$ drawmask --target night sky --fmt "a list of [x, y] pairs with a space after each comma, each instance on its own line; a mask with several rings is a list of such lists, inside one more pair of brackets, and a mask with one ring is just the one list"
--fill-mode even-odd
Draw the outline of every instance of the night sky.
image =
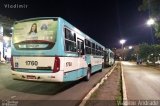
[[[119, 43], [119, 39], [124, 38], [127, 40], [126, 45], [133, 45], [138, 44], [143, 42], [152, 43], [153, 43], [152, 33], [151, 32], [151, 28], [147, 27], [145, 23], [149, 16], [148, 17], [148, 12], [140, 12], [138, 11], [138, 7], [142, 2], [142, 0], [0, 0], [0, 14], [4, 16], [5, 16], [18, 20], [35, 17], [61, 17], [63, 18], [76, 27], [86, 34], [94, 39], [103, 45], [110, 48], [116, 47], [116, 48], [121, 46]], [[18, 9], [5, 8], [4, 4], [24, 4], [29, 6], [26, 8], [16, 8]]]

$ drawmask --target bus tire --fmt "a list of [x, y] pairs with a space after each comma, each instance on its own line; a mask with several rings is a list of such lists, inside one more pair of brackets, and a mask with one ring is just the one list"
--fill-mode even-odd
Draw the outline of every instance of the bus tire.
[[87, 70], [87, 75], [85, 77], [85, 81], [89, 81], [91, 74], [91, 68], [89, 66]]
[[102, 69], [100, 69], [99, 72], [102, 72]]

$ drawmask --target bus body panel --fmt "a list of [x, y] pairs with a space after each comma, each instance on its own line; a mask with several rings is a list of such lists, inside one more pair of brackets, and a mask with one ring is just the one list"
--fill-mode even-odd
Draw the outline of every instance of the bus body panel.
[[72, 81], [77, 80], [87, 75], [87, 66], [88, 68], [87, 64], [84, 59], [86, 58], [78, 57], [64, 57], [64, 81]]
[[93, 73], [101, 69], [102, 69], [102, 57], [100, 56], [101, 57], [91, 56], [91, 61], [92, 69], [92, 73]]
[[30, 57], [32, 56], [28, 57], [27, 56], [23, 57], [25, 56], [21, 57], [23, 56], [19, 57], [15, 56], [13, 58], [14, 62], [13, 60], [14, 64], [14, 68], [17, 69], [34, 69], [32, 70], [41, 69], [50, 69], [50, 72], [52, 72], [53, 67], [55, 59], [55, 57]]
[[91, 64], [91, 55], [86, 54], [85, 58], [88, 65]]
[[96, 72], [97, 71], [102, 69], [102, 64], [98, 64], [100, 65], [96, 65], [92, 66], [92, 73]]
[[64, 82], [67, 81], [72, 81], [77, 80], [81, 78], [82, 78], [87, 75], [87, 68], [83, 68], [79, 69], [70, 71], [64, 73]]

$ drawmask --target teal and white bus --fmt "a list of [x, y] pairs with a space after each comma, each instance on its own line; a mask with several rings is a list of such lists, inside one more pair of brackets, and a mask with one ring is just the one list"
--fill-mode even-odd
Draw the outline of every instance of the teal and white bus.
[[91, 74], [97, 71], [102, 71], [102, 64], [104, 61], [103, 56], [105, 47], [88, 36], [69, 23], [63, 19], [59, 17], [44, 17], [42, 18], [33, 18], [19, 21], [15, 22], [14, 26], [14, 30], [12, 40], [12, 47], [11, 66], [13, 79], [25, 80], [36, 81], [55, 82], [59, 82], [74, 81], [84, 77], [88, 81], [91, 75]]
[[111, 49], [105, 48], [104, 53], [104, 67], [109, 66], [113, 66], [115, 62], [114, 55], [114, 53]]

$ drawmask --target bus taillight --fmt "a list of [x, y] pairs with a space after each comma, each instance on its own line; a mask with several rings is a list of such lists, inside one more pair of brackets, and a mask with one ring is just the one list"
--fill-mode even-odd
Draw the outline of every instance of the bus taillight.
[[10, 59], [11, 63], [11, 69], [14, 70], [14, 67], [13, 56], [11, 56], [11, 61]]
[[58, 72], [60, 69], [60, 58], [56, 56], [55, 59], [53, 71], [53, 73]]

